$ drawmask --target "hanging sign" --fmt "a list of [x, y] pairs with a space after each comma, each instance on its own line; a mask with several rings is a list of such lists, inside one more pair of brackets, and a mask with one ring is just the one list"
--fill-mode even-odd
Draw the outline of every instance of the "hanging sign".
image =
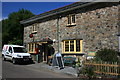
[[47, 40], [48, 40], [48, 37], [44, 38]]
[[29, 37], [32, 38], [33, 36], [33, 34], [30, 34]]

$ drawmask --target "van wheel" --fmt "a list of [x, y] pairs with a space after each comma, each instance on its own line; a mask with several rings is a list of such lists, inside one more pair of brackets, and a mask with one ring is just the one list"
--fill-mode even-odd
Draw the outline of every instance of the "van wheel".
[[2, 57], [2, 60], [5, 61], [6, 61], [6, 59], [3, 55]]
[[13, 58], [12, 61], [13, 64], [16, 64], [16, 59]]

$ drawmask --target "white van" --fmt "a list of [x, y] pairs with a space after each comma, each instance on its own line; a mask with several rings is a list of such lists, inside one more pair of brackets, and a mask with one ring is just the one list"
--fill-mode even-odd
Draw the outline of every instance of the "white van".
[[25, 46], [13, 45], [4, 45], [2, 51], [2, 58], [5, 62], [6, 59], [11, 60], [12, 60], [13, 64], [18, 63], [16, 62], [27, 61], [32, 61], [31, 55], [28, 53], [27, 52], [25, 48], [23, 47]]

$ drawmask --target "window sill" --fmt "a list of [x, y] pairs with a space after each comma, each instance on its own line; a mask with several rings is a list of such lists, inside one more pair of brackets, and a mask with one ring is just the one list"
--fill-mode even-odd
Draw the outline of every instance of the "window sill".
[[76, 24], [74, 23], [70, 24], [67, 24], [67, 28], [68, 27], [76, 26]]
[[65, 53], [83, 53], [81, 52], [62, 52]]
[[26, 52], [29, 53], [36, 53], [34, 52]]
[[78, 53], [72, 52], [74, 53], [62, 53], [62, 55], [82, 55], [86, 53], [82, 52], [76, 52]]
[[32, 31], [32, 34], [36, 34], [38, 32], [36, 31]]

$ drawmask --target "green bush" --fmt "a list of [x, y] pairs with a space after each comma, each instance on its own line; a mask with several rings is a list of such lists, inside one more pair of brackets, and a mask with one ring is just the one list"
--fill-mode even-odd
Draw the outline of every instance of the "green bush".
[[75, 65], [77, 66], [75, 67], [80, 67], [81, 65], [80, 58], [78, 58], [78, 60]]
[[113, 62], [118, 62], [118, 52], [112, 49], [108, 49], [107, 48], [99, 50], [96, 52], [95, 58], [97, 61], [102, 60], [102, 61]]
[[95, 76], [94, 69], [92, 66], [87, 66], [83, 67], [80, 69], [78, 74], [80, 78], [80, 74], [81, 74], [89, 78], [89, 80], [93, 80], [91, 79]]

